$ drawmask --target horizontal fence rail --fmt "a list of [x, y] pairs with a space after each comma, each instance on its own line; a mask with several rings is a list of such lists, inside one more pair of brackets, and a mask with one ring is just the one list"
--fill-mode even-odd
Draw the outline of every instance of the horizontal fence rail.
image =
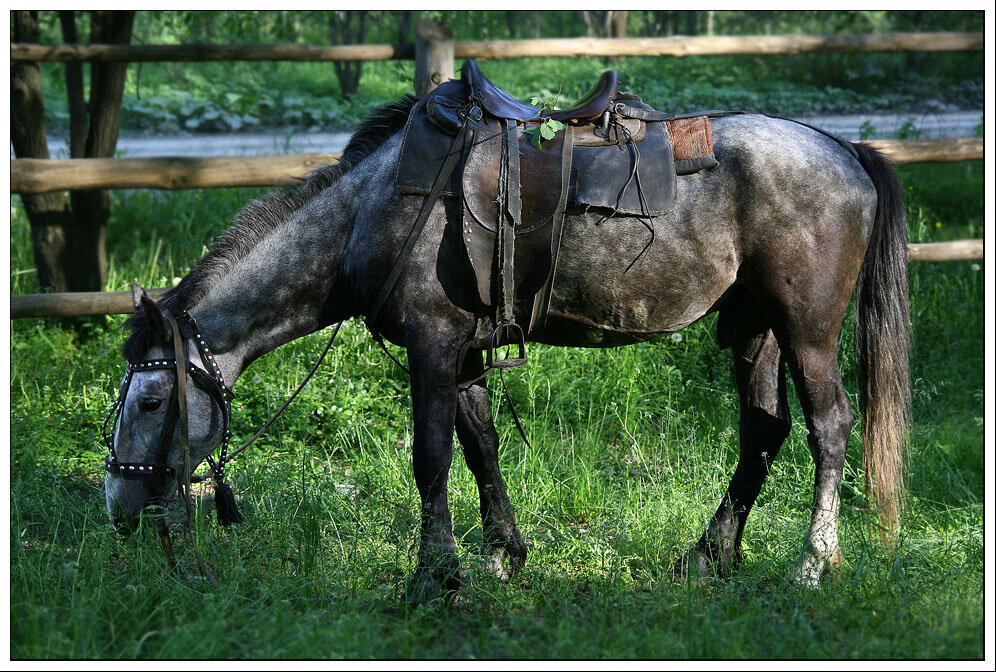
[[861, 53], [907, 51], [975, 51], [983, 49], [984, 39], [982, 33], [884, 33], [880, 34], [834, 35], [713, 36], [650, 38], [568, 38], [556, 39], [473, 41], [455, 42], [455, 58], [494, 59], [536, 57], [684, 56], [707, 55], [838, 53]]
[[303, 154], [239, 157], [175, 157], [53, 160], [39, 159], [16, 159], [11, 161], [11, 192], [23, 194], [37, 194], [60, 190], [121, 189], [147, 188], [169, 190], [228, 187], [272, 186], [298, 183], [317, 168], [338, 162], [340, 154], [307, 153]]
[[908, 244], [908, 261], [937, 262], [980, 259], [984, 258], [984, 247], [982, 239], [969, 239], [939, 243]]
[[[74, 317], [113, 314], [124, 314], [134, 312], [132, 291], [118, 291], [114, 292], [81, 292], [11, 295], [11, 319], [38, 317]], [[159, 300], [168, 292], [169, 288], [146, 289], [148, 296], [154, 300]]]
[[[203, 188], [286, 185], [295, 183], [320, 166], [337, 162], [340, 154], [296, 154], [246, 157], [220, 157], [186, 158], [182, 157], [48, 160], [40, 159], [11, 159], [10, 188], [13, 193], [35, 194], [61, 190], [143, 188], [174, 190]], [[868, 140], [864, 142], [880, 150], [897, 163], [944, 162], [983, 159], [983, 138], [967, 137], [912, 140]]]
[[414, 44], [397, 45], [381, 44], [359, 45], [333, 45], [329, 46], [297, 44], [224, 45], [208, 44], [146, 45], [78, 44], [63, 43], [55, 45], [41, 44], [11, 43], [11, 61], [71, 62], [200, 62], [223, 61], [288, 61], [311, 62], [348, 61], [412, 60], [414, 56]]
[[[133, 300], [131, 291], [90, 292], [11, 295], [11, 319], [47, 317], [73, 317], [133, 313]], [[975, 239], [940, 243], [908, 244], [908, 261], [936, 262], [979, 259], [983, 258], [983, 239]], [[147, 289], [149, 296], [155, 300], [160, 299], [170, 288]]]
[[[537, 57], [681, 56], [706, 55], [837, 53], [857, 53], [911, 51], [978, 51], [984, 48], [983, 33], [931, 32], [839, 35], [704, 36], [679, 36], [659, 38], [563, 38], [519, 40], [460, 41], [454, 43], [454, 57], [461, 59], [472, 58], [480, 60]], [[293, 44], [227, 45], [203, 44], [165, 45], [47, 44], [11, 43], [11, 61], [169, 62], [242, 61], [351, 61], [412, 60], [415, 56], [414, 46], [381, 44], [328, 46]]]

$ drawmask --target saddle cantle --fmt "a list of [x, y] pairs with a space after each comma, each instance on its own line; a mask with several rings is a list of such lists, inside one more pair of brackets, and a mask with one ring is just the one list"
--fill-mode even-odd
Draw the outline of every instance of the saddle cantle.
[[[607, 217], [616, 214], [650, 218], [667, 214], [675, 198], [676, 175], [716, 165], [710, 149], [676, 167], [669, 124], [680, 116], [658, 112], [634, 95], [620, 92], [617, 72], [606, 71], [591, 90], [569, 109], [550, 112], [522, 103], [490, 82], [471, 59], [461, 67], [461, 78], [444, 83], [414, 105], [406, 125], [395, 181], [400, 192], [428, 195], [413, 232], [420, 231], [435, 197], [461, 198], [463, 206], [462, 236], [483, 304], [497, 307], [497, 323], [519, 329], [514, 318], [515, 303], [524, 311], [532, 300], [529, 334], [537, 337], [543, 330], [555, 272], [564, 215], [568, 206], [603, 209]], [[535, 147], [527, 131], [549, 120], [560, 121], [565, 127]], [[390, 289], [389, 285], [376, 304], [375, 315]]]

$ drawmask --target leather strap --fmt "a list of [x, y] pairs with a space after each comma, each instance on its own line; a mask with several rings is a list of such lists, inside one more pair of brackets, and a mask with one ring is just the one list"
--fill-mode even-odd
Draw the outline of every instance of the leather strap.
[[504, 159], [503, 164], [504, 180], [501, 186], [504, 196], [504, 206], [499, 214], [498, 241], [500, 265], [499, 269], [501, 298], [499, 319], [500, 323], [514, 323], [514, 246], [516, 225], [520, 223], [522, 207], [520, 188], [520, 169], [517, 124], [515, 120], [506, 119], [502, 121], [503, 149]]
[[377, 334], [376, 322], [381, 310], [399, 277], [422, 231], [452, 172], [462, 155], [473, 127], [471, 121], [467, 119], [454, 139], [445, 161], [440, 168], [430, 192], [424, 200], [419, 213], [398, 256], [392, 269], [381, 288], [366, 319], [367, 328]]
[[182, 477], [184, 481], [188, 481], [192, 470], [189, 461], [188, 425], [186, 385], [186, 359], [184, 351], [184, 341], [177, 323], [167, 312], [167, 318], [172, 329], [174, 349], [176, 362], [176, 384], [173, 389], [176, 396], [180, 434], [180, 444], [184, 462], [182, 466]]
[[566, 205], [570, 184], [574, 142], [574, 127], [568, 125], [565, 130], [564, 145], [562, 155], [561, 178], [561, 191], [560, 200], [553, 215], [551, 241], [551, 269], [545, 283], [535, 297], [528, 332], [531, 338], [536, 339], [542, 336], [546, 323], [556, 272], [566, 210]]
[[[178, 488], [183, 498], [187, 513], [187, 530], [201, 573], [214, 588], [221, 588], [213, 574], [204, 561], [198, 549], [190, 524], [193, 519], [193, 508], [190, 495], [192, 466], [191, 464], [188, 437], [188, 420], [186, 400], [186, 359], [184, 351], [184, 341], [177, 322], [166, 310], [163, 315], [167, 318], [172, 330], [176, 365], [177, 383], [174, 387], [177, 397], [177, 406], [179, 413], [180, 439], [183, 460], [181, 466], [182, 474], [178, 476]], [[168, 547], [164, 543], [164, 550]]]
[[651, 109], [633, 107], [622, 102], [616, 102], [611, 106], [611, 110], [620, 116], [639, 119], [645, 121], [667, 121], [675, 118], [674, 114], [661, 112]]

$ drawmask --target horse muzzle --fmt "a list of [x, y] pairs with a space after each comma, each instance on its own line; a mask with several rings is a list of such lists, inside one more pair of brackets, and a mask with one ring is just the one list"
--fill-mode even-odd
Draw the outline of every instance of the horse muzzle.
[[166, 490], [162, 484], [151, 479], [132, 479], [106, 474], [105, 479], [105, 501], [107, 510], [116, 531], [123, 535], [128, 535], [137, 529], [143, 516], [155, 517], [163, 515], [166, 509]]

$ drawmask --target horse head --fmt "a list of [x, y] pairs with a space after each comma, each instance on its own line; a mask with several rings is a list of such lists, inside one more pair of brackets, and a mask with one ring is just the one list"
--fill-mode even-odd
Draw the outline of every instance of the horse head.
[[219, 462], [210, 456], [216, 447], [226, 445], [229, 432], [231, 390], [226, 384], [220, 368], [192, 318], [184, 310], [174, 314], [167, 308], [151, 300], [139, 286], [132, 285], [136, 314], [125, 323], [133, 330], [123, 349], [128, 365], [118, 397], [107, 416], [104, 433], [109, 453], [105, 461], [105, 494], [107, 510], [119, 531], [126, 533], [134, 529], [143, 509], [150, 504], [164, 505], [175, 496], [180, 481], [191, 477], [194, 469], [206, 459], [219, 484], [224, 470], [224, 448]]

